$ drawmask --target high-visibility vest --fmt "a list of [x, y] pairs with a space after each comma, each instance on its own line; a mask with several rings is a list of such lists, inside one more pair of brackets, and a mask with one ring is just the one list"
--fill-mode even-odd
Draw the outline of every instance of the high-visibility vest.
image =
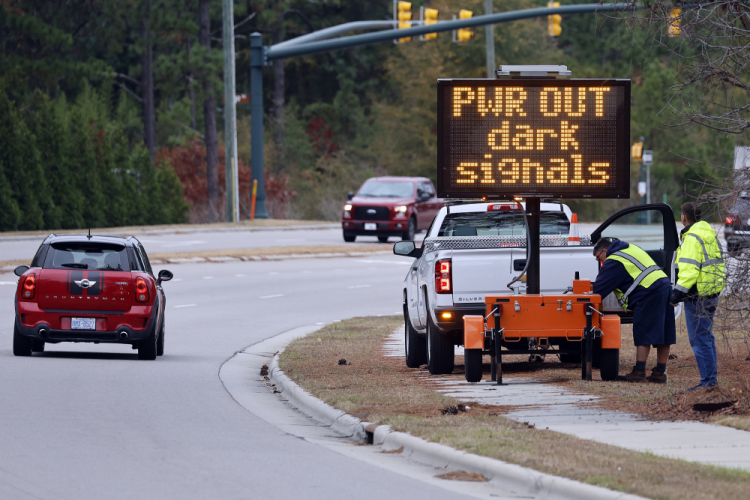
[[615, 289], [614, 292], [621, 307], [626, 311], [628, 307], [628, 296], [635, 290], [638, 285], [648, 289], [656, 280], [668, 277], [646, 252], [636, 245], [630, 244], [627, 248], [616, 252], [608, 256], [606, 260], [614, 260], [623, 264], [627, 272], [634, 280], [632, 285], [624, 292], [619, 289]]
[[718, 294], [724, 289], [726, 280], [725, 273], [725, 267], [722, 249], [715, 232], [706, 221], [700, 221], [693, 224], [683, 236], [682, 244], [677, 251], [678, 279], [674, 289], [687, 293], [693, 286], [697, 287], [698, 295], [707, 296]]

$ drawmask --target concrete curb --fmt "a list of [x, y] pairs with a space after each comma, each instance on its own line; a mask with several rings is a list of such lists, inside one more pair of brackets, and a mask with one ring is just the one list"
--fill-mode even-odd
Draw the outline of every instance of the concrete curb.
[[[339, 223], [319, 224], [287, 226], [245, 227], [216, 227], [184, 228], [150, 229], [146, 226], [130, 231], [114, 230], [102, 229], [94, 230], [95, 234], [110, 236], [122, 236], [134, 234], [147, 235], [187, 233], [206, 233], [239, 232], [282, 231], [304, 230], [307, 229], [313, 230], [324, 229], [336, 229], [341, 227], [340, 222]], [[9, 241], [17, 241], [38, 240], [46, 238], [49, 234], [54, 232], [54, 229], [36, 234], [6, 235], [0, 234], [0, 242]], [[82, 229], [78, 232], [71, 232], [67, 230], [63, 234], [85, 234], [86, 230]]]
[[396, 450], [403, 447], [402, 454], [417, 461], [440, 467], [479, 473], [492, 480], [497, 480], [518, 489], [543, 498], [561, 497], [579, 500], [645, 500], [644, 497], [615, 491], [544, 473], [505, 462], [460, 451], [444, 445], [430, 442], [403, 432], [392, 431], [389, 426], [383, 425], [377, 426], [360, 420], [323, 402], [303, 389], [289, 378], [278, 366], [279, 356], [287, 346], [283, 347], [272, 359], [269, 369], [269, 379], [288, 401], [303, 413], [343, 435], [359, 442], [370, 442], [376, 445], [381, 445], [387, 450]]

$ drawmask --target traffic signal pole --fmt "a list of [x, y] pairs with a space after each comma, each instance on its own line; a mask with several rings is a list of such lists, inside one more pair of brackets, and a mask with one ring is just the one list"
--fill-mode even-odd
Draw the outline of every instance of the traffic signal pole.
[[[376, 43], [409, 37], [417, 37], [424, 34], [451, 31], [463, 28], [471, 28], [551, 15], [577, 14], [581, 13], [616, 12], [640, 10], [644, 6], [623, 3], [597, 4], [588, 4], [535, 8], [487, 15], [404, 29], [394, 29], [327, 40], [291, 43], [295, 40], [268, 47], [263, 46], [261, 34], [256, 32], [251, 35], [251, 90], [252, 178], [258, 181], [258, 189], [256, 207], [256, 218], [268, 218], [265, 202], [266, 196], [263, 183], [264, 168], [263, 149], [263, 104], [262, 67], [272, 60], [294, 57]], [[340, 27], [331, 27], [325, 36], [340, 34], [345, 24]], [[316, 32], [316, 37], [322, 36], [320, 32]], [[361, 27], [354, 27], [350, 29], [364, 29]]]

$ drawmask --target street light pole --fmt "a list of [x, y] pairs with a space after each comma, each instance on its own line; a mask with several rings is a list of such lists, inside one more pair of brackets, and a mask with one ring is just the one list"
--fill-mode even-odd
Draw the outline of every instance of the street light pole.
[[[490, 24], [485, 25], [486, 35], [486, 54], [487, 74], [487, 78], [495, 78], [495, 57], [494, 34], [494, 25]], [[491, 15], [493, 10], [493, 0], [485, 0], [485, 15]]]
[[223, 40], [225, 97], [224, 101], [225, 135], [225, 154], [226, 218], [228, 222], [239, 222], [239, 215], [238, 171], [237, 156], [236, 111], [235, 90], [235, 57], [233, 0], [223, 0]]
[[264, 186], [264, 139], [263, 82], [262, 68], [265, 63], [265, 48], [262, 44], [262, 35], [256, 31], [250, 35], [250, 79], [251, 89], [250, 93], [251, 119], [251, 159], [252, 179], [257, 182], [257, 190], [255, 214], [256, 218], [265, 219], [269, 218], [265, 203], [266, 197]]

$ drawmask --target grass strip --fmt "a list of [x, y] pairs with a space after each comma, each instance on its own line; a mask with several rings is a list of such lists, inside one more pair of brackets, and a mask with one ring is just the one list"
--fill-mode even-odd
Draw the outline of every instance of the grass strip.
[[292, 342], [280, 356], [280, 367], [299, 385], [326, 403], [364, 420], [389, 425], [394, 429], [462, 450], [516, 464], [543, 472], [650, 498], [684, 500], [711, 498], [731, 500], [750, 497], [750, 473], [660, 457], [587, 440], [519, 423], [502, 416], [496, 407], [471, 404], [471, 410], [443, 416], [440, 410], [463, 402], [431, 390], [406, 367], [401, 357], [383, 357], [382, 341], [394, 330], [404, 324], [401, 316], [356, 318], [332, 324], [313, 334]]

